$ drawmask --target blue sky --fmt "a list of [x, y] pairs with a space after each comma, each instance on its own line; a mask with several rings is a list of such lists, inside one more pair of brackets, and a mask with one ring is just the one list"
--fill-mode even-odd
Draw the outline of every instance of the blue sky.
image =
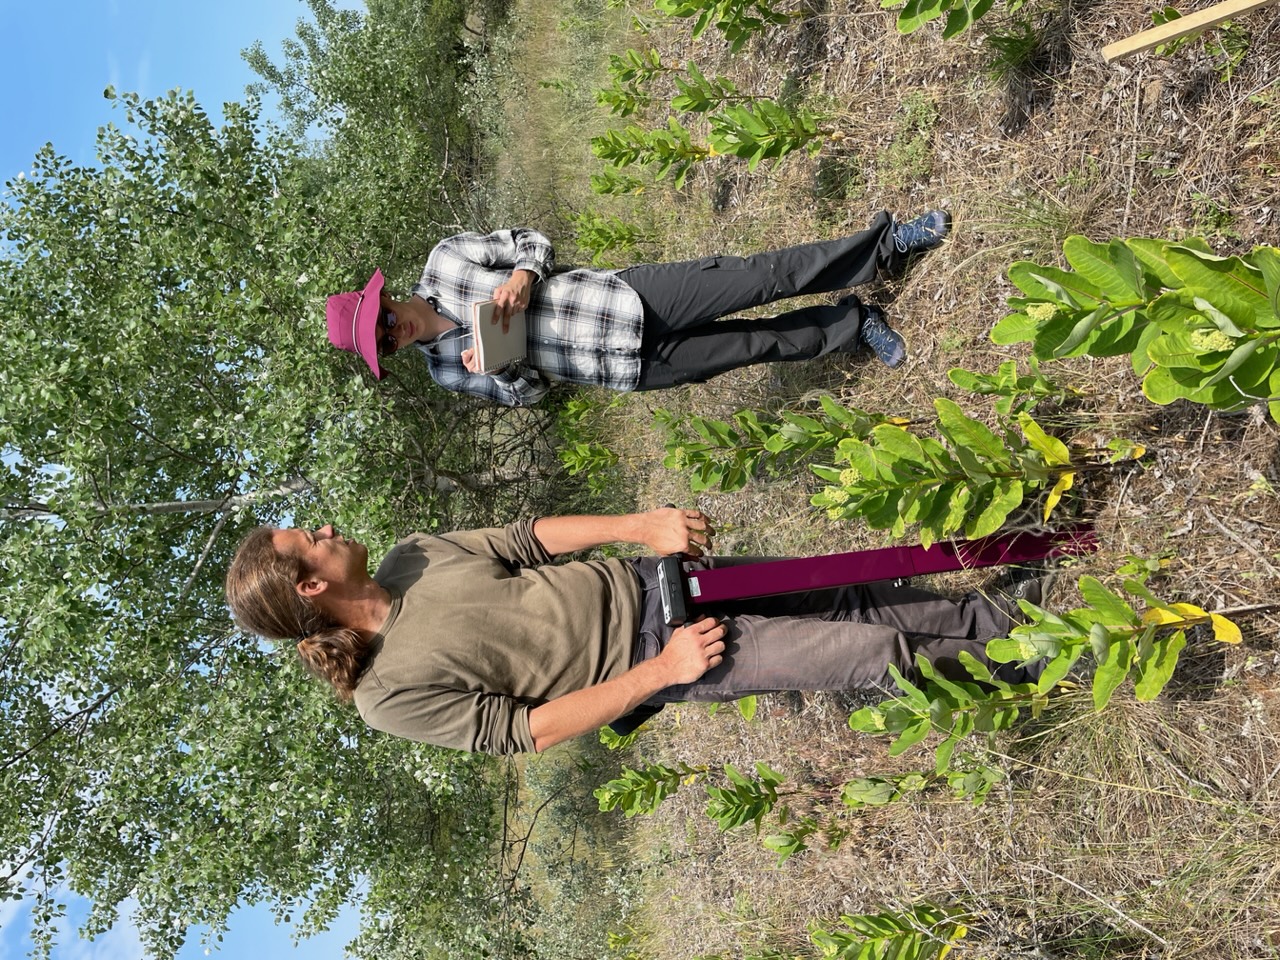
[[[0, 183], [29, 168], [36, 151], [47, 141], [76, 163], [93, 163], [96, 129], [109, 122], [124, 123], [102, 94], [107, 85], [153, 97], [175, 87], [189, 88], [216, 119], [223, 101], [243, 99], [243, 87], [254, 79], [238, 52], [260, 38], [273, 53], [307, 9], [296, 0], [0, 0], [0, 18], [6, 38], [0, 71]], [[332, 932], [293, 949], [288, 928], [276, 928], [267, 908], [247, 907], [234, 914], [221, 950], [211, 955], [236, 960], [338, 960], [357, 926], [354, 911], [345, 912]], [[73, 932], [88, 908], [85, 902], [69, 898], [69, 924], [53, 960], [138, 960], [142, 952], [135, 932], [126, 921], [93, 943], [80, 942]], [[19, 960], [28, 954], [28, 906], [20, 903], [0, 902], [0, 960]], [[204, 958], [197, 932], [180, 955], [181, 960]]]
[[0, 182], [27, 168], [36, 151], [48, 140], [77, 163], [92, 160], [96, 129], [110, 120], [123, 121], [102, 94], [107, 85], [153, 97], [177, 86], [193, 90], [202, 104], [217, 114], [223, 101], [242, 99], [244, 86], [254, 79], [238, 52], [260, 38], [271, 52], [279, 51], [279, 41], [292, 33], [296, 21], [308, 11], [298, 0], [0, 0], [0, 17], [6, 37], [5, 54], [0, 60], [0, 113], [4, 133], [0, 140]]

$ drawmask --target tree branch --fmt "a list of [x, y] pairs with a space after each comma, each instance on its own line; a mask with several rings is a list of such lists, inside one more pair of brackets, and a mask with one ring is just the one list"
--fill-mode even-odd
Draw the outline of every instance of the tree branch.
[[[246, 504], [272, 499], [306, 491], [311, 487], [311, 482], [304, 477], [295, 477], [273, 488], [219, 499], [167, 501], [137, 504], [108, 504], [98, 501], [91, 505], [92, 512], [99, 516], [121, 513], [137, 513], [148, 515], [204, 513], [228, 513]], [[61, 517], [60, 513], [47, 503], [33, 501], [25, 504], [7, 504], [0, 509], [0, 520], [24, 520], [45, 517]]]

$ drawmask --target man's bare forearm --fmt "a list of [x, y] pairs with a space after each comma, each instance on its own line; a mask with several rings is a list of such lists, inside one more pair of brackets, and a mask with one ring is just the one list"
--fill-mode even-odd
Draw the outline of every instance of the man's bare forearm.
[[710, 545], [713, 533], [708, 519], [699, 511], [663, 508], [642, 513], [607, 516], [570, 516], [541, 518], [535, 523], [534, 534], [550, 554], [556, 555], [588, 549], [610, 543], [629, 543], [642, 545], [659, 554], [682, 553], [698, 556]]
[[594, 731], [631, 711], [670, 684], [664, 664], [656, 659], [643, 662], [614, 679], [563, 696], [535, 708], [529, 712], [529, 728], [537, 751], [541, 752], [561, 742]]
[[695, 681], [708, 670], [720, 665], [725, 649], [726, 628], [711, 617], [705, 617], [676, 629], [659, 655], [638, 664], [619, 676], [587, 688], [564, 695], [532, 709], [529, 713], [529, 728], [536, 750], [540, 752], [563, 741], [592, 731], [626, 714], [666, 687]]

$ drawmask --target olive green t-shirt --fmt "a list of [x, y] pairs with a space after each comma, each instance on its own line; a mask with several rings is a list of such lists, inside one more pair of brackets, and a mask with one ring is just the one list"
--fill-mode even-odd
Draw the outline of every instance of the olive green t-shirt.
[[498, 528], [431, 536], [420, 534], [401, 540], [384, 559], [374, 577], [393, 597], [390, 613], [373, 641], [373, 655], [354, 692], [355, 705], [364, 720], [375, 729], [441, 746], [500, 755], [535, 750], [528, 719], [530, 709], [557, 697], [607, 680], [628, 670], [640, 617], [640, 584], [629, 563], [616, 559], [556, 564], [533, 534], [533, 519]]

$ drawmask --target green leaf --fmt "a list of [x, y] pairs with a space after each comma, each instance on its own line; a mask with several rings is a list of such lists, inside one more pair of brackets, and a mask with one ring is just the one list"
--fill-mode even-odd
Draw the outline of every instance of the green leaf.
[[1205, 373], [1213, 364], [1204, 348], [1193, 342], [1191, 333], [1178, 332], [1163, 334], [1147, 346], [1147, 353], [1152, 361], [1164, 367], [1177, 367]]
[[1124, 241], [1126, 245], [1145, 270], [1153, 275], [1161, 286], [1173, 290], [1181, 288], [1184, 284], [1181, 278], [1176, 274], [1168, 263], [1167, 252], [1169, 245], [1166, 241], [1142, 238], [1135, 238]]
[[1148, 400], [1159, 405], [1167, 405], [1180, 398], [1187, 396], [1189, 392], [1174, 379], [1168, 368], [1159, 366], [1151, 368], [1142, 381], [1142, 392]]
[[943, 31], [943, 39], [950, 39], [961, 33], [972, 24], [973, 18], [970, 10], [966, 4], [962, 3], [954, 7], [948, 12]]
[[1254, 329], [1253, 316], [1249, 316], [1242, 329], [1233, 318], [1228, 316], [1213, 303], [1201, 296], [1193, 296], [1192, 301], [1195, 308], [1215, 325], [1218, 330], [1230, 337], [1237, 338], [1244, 337], [1247, 331]]
[[[911, 433], [900, 427], [888, 425], [881, 425], [874, 428], [873, 435], [880, 456], [894, 462], [904, 460], [914, 463], [923, 463], [925, 458], [920, 441]], [[897, 474], [897, 470], [889, 468], [889, 475]]]
[[961, 368], [953, 368], [948, 371], [948, 377], [954, 384], [962, 389], [972, 393], [983, 393], [990, 379]]
[[1108, 245], [1108, 255], [1117, 275], [1133, 302], [1140, 302], [1148, 299], [1147, 286], [1143, 269], [1132, 251], [1121, 239], [1111, 239]]
[[1062, 466], [1069, 465], [1071, 461], [1069, 450], [1065, 444], [1059, 439], [1049, 436], [1029, 414], [1023, 413], [1017, 417], [1024, 434], [1031, 447], [1043, 455], [1046, 463], [1051, 466]]
[[1064, 649], [1047, 664], [1036, 682], [1036, 690], [1041, 693], [1049, 693], [1068, 673], [1081, 654], [1082, 648], [1077, 645]]
[[[1271, 313], [1271, 320], [1280, 321], [1280, 251], [1271, 246], [1255, 247], [1247, 259], [1257, 268], [1264, 278], [1264, 288]], [[1259, 326], [1273, 326], [1266, 317], [1259, 319]]]
[[851, 808], [858, 809], [867, 806], [882, 806], [895, 800], [898, 792], [894, 783], [886, 778], [871, 777], [869, 778], [856, 778], [842, 785], [840, 796], [843, 803]]
[[1061, 642], [1051, 635], [1045, 633], [1031, 634], [1018, 629], [1014, 636], [989, 641], [986, 648], [986, 654], [995, 663], [1024, 663], [1044, 658], [1055, 658], [1062, 648]]
[[1058, 302], [1073, 308], [1085, 308], [1092, 309], [1104, 301], [1103, 293], [1093, 284], [1079, 275], [1043, 265], [1036, 265], [1034, 270], [1028, 272], [1028, 276], [1047, 290]]
[[880, 734], [886, 732], [886, 727], [884, 715], [880, 709], [873, 707], [864, 707], [851, 714], [848, 721], [848, 725], [852, 731], [873, 734]]
[[1170, 246], [1166, 252], [1167, 263], [1193, 293], [1214, 304], [1217, 309], [1231, 318], [1237, 327], [1251, 329], [1256, 328], [1259, 310], [1268, 311], [1265, 279], [1261, 273], [1251, 268], [1237, 257], [1223, 258], [1197, 250], [1186, 244]]
[[1128, 633], [1111, 637], [1107, 647], [1107, 655], [1104, 661], [1099, 661], [1096, 668], [1093, 684], [1093, 698], [1096, 711], [1101, 711], [1110, 700], [1114, 692], [1123, 682], [1128, 675], [1134, 655], [1134, 644]]
[[1110, 316], [1113, 312], [1108, 305], [1103, 304], [1075, 322], [1071, 330], [1063, 341], [1053, 348], [1051, 357], [1058, 358], [1065, 357], [1086, 343], [1102, 322]]
[[1135, 693], [1138, 700], [1148, 701], [1156, 698], [1171, 678], [1176, 667], [1179, 655], [1186, 643], [1185, 631], [1179, 630], [1153, 641], [1151, 655], [1143, 658], [1139, 664], [1141, 675], [1135, 684]]
[[905, 699], [914, 706], [920, 709], [928, 708], [929, 699], [924, 692], [904, 676], [893, 663], [888, 664], [888, 670], [896, 685], [905, 695]]
[[909, 34], [942, 15], [949, 3], [942, 0], [908, 0], [897, 20], [897, 28], [901, 34]]
[[1262, 346], [1269, 342], [1261, 338], [1252, 338], [1238, 345], [1226, 360], [1209, 379], [1204, 386], [1209, 387], [1219, 383], [1233, 374]]
[[1084, 600], [1104, 618], [1102, 622], [1112, 626], [1137, 626], [1140, 622], [1139, 616], [1121, 597], [1107, 588], [1094, 577], [1085, 575], [1078, 581], [1078, 587]]
[[[1146, 300], [1137, 282], [1136, 267], [1133, 263], [1132, 255], [1127, 248], [1115, 241], [1105, 244], [1094, 243], [1081, 236], [1069, 236], [1064, 242], [1063, 251], [1068, 261], [1078, 274], [1088, 280], [1113, 304], [1137, 303]], [[1123, 266], [1117, 266], [1117, 257]]]
[[1003, 443], [983, 424], [966, 416], [954, 402], [943, 398], [937, 398], [934, 403], [939, 419], [940, 426], [948, 438], [958, 447], [964, 447], [975, 452], [979, 457], [990, 463], [1007, 463], [1008, 453]]
[[1017, 479], [1007, 479], [996, 483], [990, 500], [975, 519], [970, 522], [966, 529], [966, 536], [971, 539], [981, 538], [999, 530], [1011, 512], [1022, 504], [1024, 497], [1024, 489], [1022, 481]]
[[898, 756], [924, 739], [930, 732], [932, 728], [930, 721], [927, 717], [919, 720], [905, 729], [892, 744], [889, 750], [889, 756]]
[[990, 334], [992, 342], [999, 345], [1007, 345], [1033, 341], [1041, 324], [1029, 318], [1027, 314], [1022, 312], [1016, 312], [1006, 316], [995, 325]]
[[756, 773], [761, 782], [771, 787], [775, 787], [785, 782], [786, 777], [762, 762], [757, 762], [755, 765]]

